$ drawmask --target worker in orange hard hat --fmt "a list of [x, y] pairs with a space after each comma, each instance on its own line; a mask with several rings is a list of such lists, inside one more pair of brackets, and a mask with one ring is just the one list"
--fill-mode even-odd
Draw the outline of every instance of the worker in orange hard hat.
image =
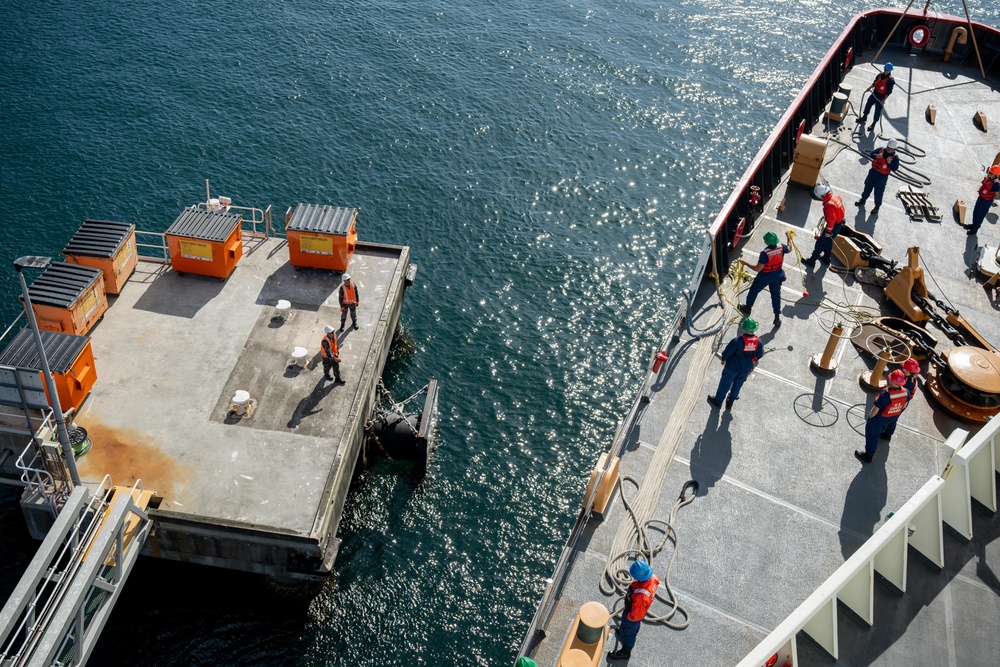
[[910, 394], [904, 385], [906, 381], [906, 377], [903, 371], [897, 369], [891, 372], [888, 377], [888, 387], [878, 395], [869, 413], [865, 428], [866, 445], [864, 450], [858, 450], [854, 452], [855, 457], [865, 463], [870, 463], [877, 448], [879, 439], [890, 440], [895, 428], [896, 422], [909, 403]]
[[[324, 326], [325, 335], [321, 341], [321, 350], [324, 373], [324, 379], [329, 380], [334, 380], [338, 383], [343, 383], [340, 373], [340, 366], [339, 347], [336, 333], [331, 326]], [[335, 377], [330, 377], [330, 370], [332, 369]]]
[[341, 312], [340, 331], [344, 329], [348, 312], [350, 312], [353, 328], [358, 329], [356, 318], [356, 308], [359, 303], [359, 294], [357, 286], [353, 283], [349, 274], [344, 273], [342, 277], [343, 281], [339, 289], [339, 299]]
[[978, 192], [978, 197], [972, 213], [972, 223], [967, 234], [971, 236], [977, 234], [985, 218], [988, 211], [993, 205], [998, 193], [1000, 193], [1000, 165], [994, 165], [989, 168]]

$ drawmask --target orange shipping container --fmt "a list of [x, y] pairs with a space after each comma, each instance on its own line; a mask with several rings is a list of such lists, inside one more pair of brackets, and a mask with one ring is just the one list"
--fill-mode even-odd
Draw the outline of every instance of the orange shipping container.
[[[72, 408], [77, 412], [94, 385], [97, 377], [90, 338], [86, 336], [40, 331], [43, 346], [56, 387], [61, 408], [64, 412]], [[34, 337], [29, 329], [22, 329], [0, 355], [0, 365], [37, 370], [41, 374], [42, 367]], [[46, 397], [49, 391], [46, 386]]]
[[81, 335], [87, 334], [108, 309], [104, 285], [103, 271], [95, 268], [65, 263], [53, 263], [33, 281], [27, 290], [40, 330]]
[[290, 259], [290, 263], [297, 269], [305, 267], [319, 268], [342, 272], [347, 270], [357, 242], [356, 221], [358, 210], [353, 208], [298, 204], [294, 210], [286, 216], [286, 228]]
[[101, 269], [104, 275], [105, 291], [110, 294], [118, 295], [136, 267], [138, 259], [135, 242], [135, 225], [130, 223], [95, 220], [85, 220], [62, 252], [68, 262]]
[[209, 211], [188, 206], [165, 232], [173, 270], [179, 273], [190, 273], [226, 279], [242, 257], [242, 216], [218, 211]]

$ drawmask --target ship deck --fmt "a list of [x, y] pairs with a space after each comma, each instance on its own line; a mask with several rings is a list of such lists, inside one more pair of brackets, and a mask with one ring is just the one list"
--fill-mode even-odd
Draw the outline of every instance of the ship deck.
[[[763, 292], [754, 307], [766, 353], [731, 411], [715, 409], [705, 398], [716, 389], [722, 368], [716, 355], [738, 332], [734, 309], [720, 307], [713, 284], [705, 280], [696, 300], [694, 326], [704, 328], [722, 314], [727, 323], [717, 336], [696, 340], [684, 332], [671, 348], [670, 360], [641, 387], [650, 402], [636, 409], [621, 429], [625, 443], [620, 472], [641, 482], [656, 500], [652, 518], [666, 520], [686, 480], [697, 479], [701, 489], [692, 504], [680, 509], [675, 522], [679, 543], [670, 583], [691, 621], [684, 631], [644, 622], [630, 661], [606, 661], [615, 643], [612, 635], [599, 664], [734, 666], [869, 538], [881, 524], [932, 476], [941, 473], [951, 453], [942, 444], [955, 428], [978, 429], [952, 419], [934, 403], [921, 382], [890, 443], [881, 442], [872, 464], [862, 465], [852, 454], [864, 446], [864, 420], [875, 396], [864, 392], [857, 378], [874, 363], [844, 339], [837, 349], [838, 371], [826, 380], [810, 371], [810, 357], [823, 351], [830, 332], [819, 319], [829, 302], [871, 307], [887, 315], [899, 315], [878, 289], [822, 264], [807, 272], [792, 255], [786, 257], [781, 327], [773, 329], [769, 295]], [[847, 206], [847, 223], [884, 244], [883, 256], [905, 265], [908, 246], [919, 245], [929, 291], [950, 303], [992, 344], [1000, 344], [1000, 300], [971, 269], [976, 246], [1000, 240], [997, 208], [993, 208], [976, 238], [957, 225], [951, 207], [958, 198], [968, 201], [967, 224], [984, 170], [998, 150], [994, 117], [986, 134], [972, 124], [974, 111], [1000, 108], [997, 77], [982, 82], [972, 57], [963, 65], [889, 49], [879, 59], [895, 62], [897, 84], [879, 133], [855, 132], [856, 115], [834, 126], [822, 173]], [[911, 557], [908, 592], [903, 596], [877, 585], [874, 628], [841, 621], [839, 663], [799, 636], [799, 665], [988, 665], [1000, 654], [1000, 519], [982, 511], [976, 516], [974, 541], [946, 538], [946, 568], [940, 573]], [[542, 666], [555, 666], [575, 614], [586, 601], [615, 602], [598, 589], [606, 565], [614, 556], [616, 535], [631, 525], [617, 489], [606, 513], [590, 517], [564, 586], [559, 590], [545, 634], [529, 654]], [[940, 222], [911, 221], [895, 193], [907, 186], [891, 177], [878, 216], [857, 207], [869, 163], [851, 148], [867, 152], [891, 138], [904, 138], [927, 153], [911, 166], [932, 179], [923, 190], [944, 217]], [[808, 257], [822, 208], [805, 187], [787, 184], [787, 172], [743, 249], [743, 258], [755, 264], [764, 232], [794, 230], [799, 248]], [[876, 70], [866, 63], [850, 71], [845, 82], [854, 89], [850, 100], [857, 107]], [[669, 545], [653, 561], [661, 578], [674, 551]], [[927, 104], [935, 104], [939, 113], [933, 126], [925, 119]], [[820, 137], [827, 129], [822, 121], [810, 131]], [[654, 470], [659, 460], [669, 461], [665, 471]], [[656, 603], [650, 613], [664, 613], [663, 603]]]
[[[142, 261], [120, 295], [113, 298], [104, 319], [91, 331], [98, 380], [74, 421], [88, 430], [94, 448], [78, 462], [83, 481], [97, 484], [106, 473], [119, 485], [131, 485], [137, 477], [163, 500], [153, 514], [157, 526], [144, 551], [157, 556], [279, 575], [289, 574], [289, 562], [299, 558], [299, 569], [328, 569], [336, 550], [336, 530], [360, 445], [364, 425], [398, 320], [408, 265], [408, 248], [360, 243], [348, 268], [362, 295], [357, 328], [339, 333], [344, 384], [324, 382], [319, 347], [324, 325], [339, 326], [339, 273], [313, 269], [293, 270], [284, 239], [245, 240], [243, 260], [226, 280], [176, 272], [160, 262]], [[249, 416], [241, 419], [230, 415], [230, 402], [237, 390], [246, 390], [255, 404]], [[286, 365], [295, 345], [309, 349], [308, 367], [297, 371]], [[278, 299], [291, 301], [291, 312], [285, 320], [272, 321]]]

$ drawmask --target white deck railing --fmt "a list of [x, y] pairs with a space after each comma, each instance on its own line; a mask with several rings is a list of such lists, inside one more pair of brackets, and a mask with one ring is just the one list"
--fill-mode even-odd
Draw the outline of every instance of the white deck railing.
[[997, 449], [1000, 445], [1000, 418], [995, 418], [967, 442], [968, 432], [957, 428], [944, 444], [956, 451], [941, 476], [934, 476], [872, 535], [867, 542], [736, 666], [761, 667], [777, 653], [779, 666], [789, 663], [794, 667], [798, 665], [796, 635], [802, 630], [834, 658], [839, 659], [837, 600], [841, 602], [869, 626], [874, 625], [874, 585], [876, 572], [901, 592], [906, 592], [908, 546], [912, 547], [939, 568], [944, 568], [943, 527], [945, 523], [966, 539], [972, 539], [972, 498], [992, 511], [997, 510], [995, 475], [997, 468]]

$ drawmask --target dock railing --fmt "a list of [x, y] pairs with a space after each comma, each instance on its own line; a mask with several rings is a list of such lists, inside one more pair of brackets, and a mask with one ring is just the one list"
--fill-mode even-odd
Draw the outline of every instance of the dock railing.
[[777, 653], [779, 664], [798, 665], [797, 635], [801, 630], [835, 659], [839, 659], [838, 624], [838, 600], [869, 626], [874, 626], [874, 585], [876, 573], [901, 593], [906, 593], [908, 548], [912, 548], [938, 568], [944, 568], [944, 527], [945, 523], [963, 538], [972, 540], [972, 502], [973, 498], [992, 512], [996, 512], [996, 495], [997, 449], [1000, 444], [1000, 419], [993, 419], [967, 442], [968, 432], [957, 428], [944, 444], [954, 450], [951, 460], [940, 476], [936, 475], [884, 522], [883, 526], [740, 662], [736, 667], [761, 667]]

